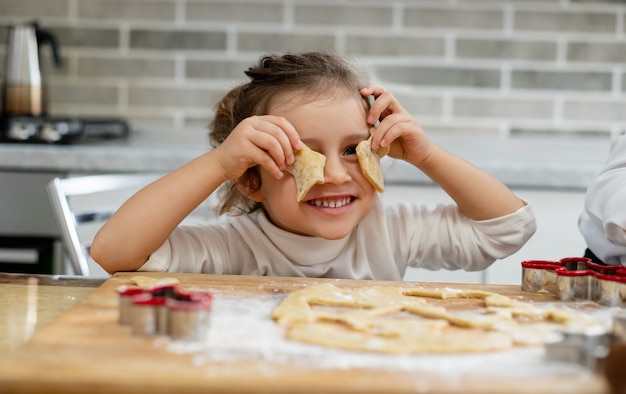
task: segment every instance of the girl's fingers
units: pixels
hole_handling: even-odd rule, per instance
[[[284,118],[272,116],[257,117],[249,118],[252,128],[251,132],[248,138],[261,149],[266,151],[275,161],[279,168],[283,169],[295,161],[294,149],[299,149],[301,145],[300,138],[293,125]]]
[[[361,94],[367,97],[372,95],[375,99],[371,106],[366,119],[368,123],[372,125],[378,121],[384,119],[385,117],[399,109],[396,103],[395,97],[380,85],[371,84],[361,89]]]
[[[386,91],[385,88],[380,85],[376,84],[369,84],[362,88],[360,92],[364,97],[371,96],[377,97],[384,93]]]
[[[298,134],[294,126],[286,119],[282,117],[268,115],[261,118],[278,127],[276,128],[271,128],[269,132],[278,140],[282,147],[285,154],[287,165],[291,165],[295,160],[293,152],[294,150],[298,150],[302,148],[302,143]]]
[[[386,117],[385,118],[374,131],[371,144],[372,149],[377,149],[381,146],[389,146],[397,139],[403,136],[406,130],[412,130],[417,126],[414,119],[408,113],[399,113],[397,114],[392,114]]]
[[[372,84],[364,87],[360,92],[363,97],[374,96],[374,100],[367,115],[367,124],[374,125],[376,121],[381,121],[377,126],[369,129],[372,136],[371,147],[374,151],[381,147],[390,147],[389,156],[409,160],[414,163],[421,162],[428,154],[430,144],[419,124],[400,104],[392,94],[379,85]]]
[[[368,124],[373,125],[377,122],[382,120],[391,113],[390,107],[393,102],[393,96],[387,94],[383,94],[375,99],[375,100],[370,107],[366,120]]]
[[[292,145],[292,139],[299,143],[299,137],[293,138],[297,134],[292,125],[283,118],[273,117],[252,117],[244,120],[234,129],[229,137],[218,147],[222,153],[224,168],[231,178],[237,178],[252,166],[259,165],[279,179],[283,176],[282,171],[285,167],[294,161],[294,155]]]
[[[285,167],[285,156],[282,148],[275,138],[268,134],[259,130],[251,130],[251,134],[244,143],[236,144],[235,149],[236,149],[235,166],[238,161],[237,157],[241,158],[242,162],[245,162],[245,169],[258,165],[262,167],[276,178],[280,178],[284,175],[282,171]]]
[[[371,148],[374,150],[379,148],[381,146],[387,146],[398,136],[389,135],[389,132],[393,125],[401,121],[401,115],[393,114],[383,119],[377,127],[373,128],[373,132],[371,144]]]
[[[266,152],[280,170],[283,170],[295,160],[291,142],[289,139],[279,126],[272,124],[265,124],[260,128],[255,130],[250,137],[250,140],[259,148],[263,151]]]
[[[269,173],[273,175],[275,178],[279,179],[284,176],[283,170],[277,164],[275,160],[271,155],[266,152],[262,151],[258,151],[256,156],[253,161],[263,168]]]

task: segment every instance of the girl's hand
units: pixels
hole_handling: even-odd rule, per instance
[[[285,167],[292,164],[295,160],[293,151],[301,148],[301,142],[298,134],[292,124],[283,117],[266,115],[262,116],[254,116],[247,118],[237,125],[223,143],[214,149],[214,153],[218,154],[218,162],[223,172],[225,179],[236,179],[242,176],[248,168],[259,165],[278,179],[282,178]]]
[[[367,116],[367,123],[373,125],[380,120],[379,126],[370,130],[373,135],[371,145],[373,151],[380,146],[390,146],[389,156],[407,161],[418,167],[429,158],[431,147],[431,143],[419,124],[399,103],[394,96],[380,85],[370,84],[359,91],[363,97],[374,96],[374,101]]]

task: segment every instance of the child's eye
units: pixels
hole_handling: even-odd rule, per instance
[[[352,155],[356,154],[356,145],[354,145],[349,147],[344,150],[343,155]]]

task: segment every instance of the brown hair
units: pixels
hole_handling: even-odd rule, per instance
[[[266,115],[274,99],[279,95],[294,92],[301,92],[304,99],[311,101],[323,94],[342,92],[360,98],[359,89],[364,86],[354,69],[344,60],[336,55],[320,52],[309,52],[299,54],[289,53],[281,55],[271,55],[263,56],[256,65],[249,68],[245,73],[251,81],[238,86],[229,91],[216,106],[214,117],[210,125],[210,140],[213,147],[220,145],[240,122],[251,116]],[[240,179],[225,182],[221,190],[221,201],[215,210],[219,214],[230,212],[234,214],[249,213],[261,208],[261,204],[250,199],[238,190],[237,183],[248,188],[258,189],[260,182],[257,166],[248,169]],[[363,100],[367,106],[367,100]]]

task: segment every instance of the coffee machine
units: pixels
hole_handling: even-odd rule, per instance
[[[9,27],[6,55],[6,67],[2,90],[2,110],[0,118],[0,142],[45,143],[72,143],[126,137],[130,131],[128,125],[123,119],[109,118],[92,118],[65,116],[49,116],[48,111],[48,101],[45,79],[40,66],[40,48],[46,45],[50,46],[55,67],[61,66],[61,62],[59,42],[52,32],[41,28],[37,22],[30,22]]]

